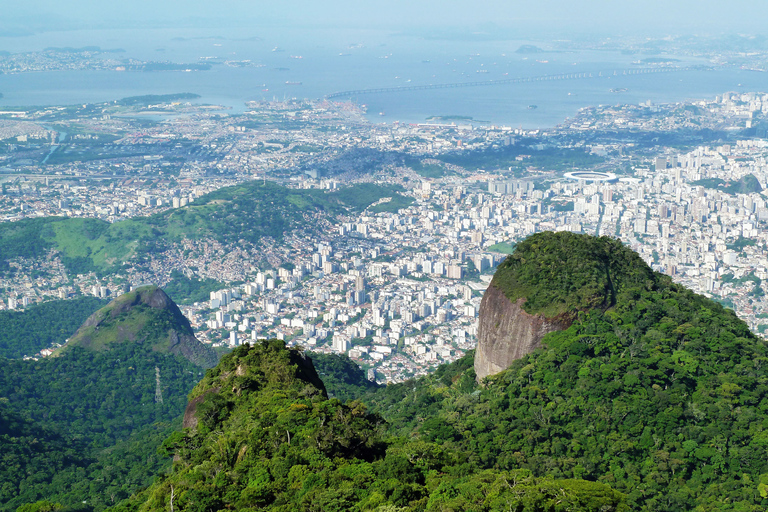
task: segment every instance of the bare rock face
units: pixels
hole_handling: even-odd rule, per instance
[[[205,400],[208,395],[215,393],[219,393],[222,387],[217,387],[207,390],[206,392],[190,401],[187,406],[184,413],[182,427],[183,428],[195,429],[198,423],[198,419],[196,415],[197,407]]]
[[[474,362],[474,366],[478,382],[487,376],[496,374],[508,368],[512,363],[541,346],[541,341],[545,335],[551,332],[566,329],[571,325],[572,321],[566,318],[549,319],[540,314],[534,315],[525,312],[522,307],[525,299],[521,298],[514,302],[510,301],[499,288],[491,285],[484,294],[480,308],[479,316],[478,339]]]

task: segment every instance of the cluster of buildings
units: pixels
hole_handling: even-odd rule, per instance
[[[396,213],[364,213],[356,217],[342,216],[305,232],[289,234],[281,241],[263,239],[258,246],[220,243],[210,239],[186,240],[153,257],[144,265],[130,265],[118,276],[68,275],[58,256],[10,262],[16,273],[0,279],[5,309],[84,292],[104,297],[119,294],[128,284],[167,283],[173,272],[226,283],[203,301],[182,306],[202,342],[232,347],[250,340],[273,337],[310,350],[347,354],[379,381],[398,381],[428,372],[433,366],[456,359],[474,346],[481,298],[495,268],[515,242],[535,232],[553,229],[619,237],[655,268],[688,287],[731,306],[757,332],[768,331],[768,310],[763,281],[768,278],[768,238],[764,227],[768,217],[768,141],[757,136],[768,101],[767,95],[728,93],[711,102],[588,108],[569,124],[541,133],[494,127],[439,125],[368,125],[351,104],[289,102],[253,103],[247,115],[267,127],[253,130],[244,119],[201,113],[145,128],[121,128],[122,135],[108,144],[145,149],[150,154],[36,169],[47,176],[6,179],[0,204],[2,220],[62,214],[113,220],[185,206],[207,192],[256,177],[274,179],[291,188],[340,188],[344,179],[402,185],[414,202]],[[445,163],[437,157],[466,148],[499,149],[514,143],[521,136],[539,138],[542,149],[568,138],[572,146],[605,157],[602,164],[584,169],[529,169],[525,178],[506,169],[475,170]],[[620,128],[626,132],[684,130],[689,124],[737,133],[729,143],[679,150],[661,145],[642,149],[627,141],[574,142],[581,134]],[[360,156],[346,157],[348,151],[361,148],[416,154],[422,163],[441,165],[443,176],[425,179],[401,160],[384,159],[364,173],[358,170]],[[30,171],[14,153],[0,155],[12,173]],[[101,129],[127,122],[104,117],[89,120]],[[336,173],[331,180],[317,170],[332,167]],[[300,128],[286,128],[285,121],[301,121]],[[516,158],[527,166],[528,155]]]

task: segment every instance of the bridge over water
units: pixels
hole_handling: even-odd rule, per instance
[[[618,70],[606,73],[600,72],[568,73],[527,77],[521,77],[509,79],[478,81],[393,87],[361,89],[336,92],[325,96],[326,99],[330,99],[370,94],[427,90],[500,85],[548,81],[585,79],[614,76],[638,75],[656,73],[665,73],[690,70],[687,66],[677,68],[645,68]]]

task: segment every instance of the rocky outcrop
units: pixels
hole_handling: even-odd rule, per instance
[[[199,342],[195,336],[184,332],[180,333],[173,329],[169,329],[169,352],[182,357],[203,368],[211,368],[216,365],[218,358],[213,350]]]
[[[500,372],[509,367],[512,363],[541,346],[541,340],[548,333],[568,328],[572,322],[568,317],[550,319],[540,314],[533,315],[525,312],[521,306],[526,300],[522,298],[513,303],[499,288],[491,284],[484,295],[480,307],[478,333],[478,342],[475,355],[474,365],[478,381],[486,377]]]
[[[183,419],[182,428],[195,429],[198,423],[198,419],[196,415],[198,406],[204,401],[209,394],[220,393],[221,387],[217,387],[208,390],[201,395],[189,401],[184,413]]]

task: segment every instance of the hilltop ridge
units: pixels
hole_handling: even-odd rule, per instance
[[[204,345],[197,340],[190,324],[174,302],[159,287],[150,285],[137,288],[118,297],[108,304],[91,315],[72,337],[62,350],[67,350],[76,347],[99,351],[107,349],[112,345],[128,342],[142,344],[147,344],[157,351],[180,356],[201,367],[208,368],[216,365],[217,358],[212,349]]]

